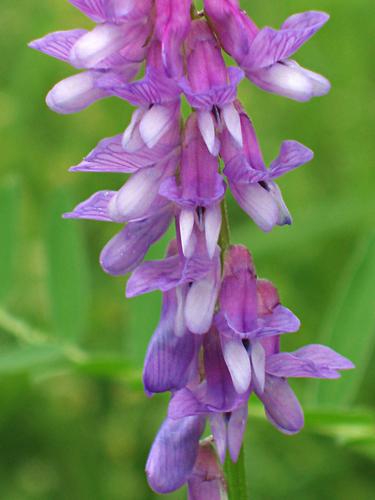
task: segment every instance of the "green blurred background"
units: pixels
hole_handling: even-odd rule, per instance
[[[57,116],[44,105],[44,96],[55,82],[73,73],[70,67],[26,48],[27,42],[50,31],[90,26],[89,22],[65,0],[34,1],[28,0],[1,0],[0,21],[0,128],[1,138],[0,217],[0,498],[6,500],[132,500],[157,498],[147,487],[143,469],[150,445],[165,413],[168,398],[161,396],[148,400],[141,390],[141,368],[146,345],[158,321],[160,301],[158,293],[127,301],[124,297],[124,279],[104,275],[97,262],[100,249],[118,229],[115,225],[61,219],[60,215],[98,189],[118,188],[125,179],[114,175],[71,174],[66,171],[92,149],[100,139],[120,133],[128,123],[131,107],[117,99],[104,100],[76,116]],[[303,325],[299,334],[283,337],[283,349],[293,349],[310,342],[323,341],[354,360],[358,368],[338,381],[319,383],[304,381],[292,384],[306,408],[306,429],[296,437],[282,436],[265,421],[258,405],[252,401],[245,450],[252,499],[374,499],[375,428],[374,357],[372,348],[375,330],[374,133],[375,104],[374,87],[373,0],[284,0],[241,2],[258,24],[278,26],[291,13],[317,8],[331,13],[331,22],[299,52],[297,59],[302,64],[327,76],[334,86],[329,96],[302,104],[264,93],[247,82],[241,84],[240,96],[255,123],[267,161],[275,157],[282,139],[297,139],[315,150],[315,161],[279,181],[295,223],[265,235],[231,202],[230,211],[234,241],[247,244],[254,255],[259,275],[277,283],[283,302],[299,315]],[[151,258],[162,256],[165,240],[152,249]],[[183,489],[167,498],[185,499]]]

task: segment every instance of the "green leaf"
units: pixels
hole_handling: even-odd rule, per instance
[[[52,365],[64,357],[63,349],[58,346],[54,346],[46,345],[42,346],[31,346],[9,350],[0,354],[0,376],[8,375],[12,375],[29,372],[34,369],[39,369]]]
[[[0,187],[0,223],[1,233],[0,256],[0,302],[5,300],[12,286],[15,264],[17,232],[19,225],[18,221],[19,217],[20,193],[18,182],[13,177],[5,180]]]
[[[332,407],[349,405],[355,398],[368,366],[374,345],[375,331],[375,232],[361,241],[349,266],[342,278],[343,283],[338,294],[336,302],[333,306],[321,339],[326,344],[351,359],[356,366],[354,370],[343,373],[342,378],[334,381],[318,381],[317,386],[315,403]]]
[[[59,337],[70,340],[77,340],[81,338],[87,328],[90,298],[88,260],[84,245],[81,226],[75,221],[62,219],[62,214],[72,208],[73,203],[64,191],[58,190],[52,195],[47,207],[48,221],[47,225],[46,238],[48,266],[48,283],[54,329]]]

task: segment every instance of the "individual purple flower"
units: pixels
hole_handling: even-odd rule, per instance
[[[265,372],[264,387],[255,387],[255,392],[263,403],[267,417],[274,426],[282,432],[288,434],[293,434],[300,431],[304,424],[303,411],[293,391],[287,382],[287,378],[294,377],[333,379],[340,377],[339,370],[346,370],[355,368],[351,361],[325,346],[317,344],[308,345],[291,353],[284,353],[279,351],[279,336],[264,339],[260,342],[265,353]]]
[[[240,8],[236,0],[205,0],[205,7],[223,47],[237,62],[245,72],[247,77],[264,90],[288,97],[300,101],[306,101],[315,96],[325,95],[330,90],[330,84],[325,78],[318,74],[301,67],[294,61],[289,58],[326,23],[329,17],[325,12],[310,11],[290,16],[283,24],[279,31],[269,27],[259,30]]]
[[[141,263],[151,245],[161,238],[167,230],[174,216],[174,212],[173,208],[170,204],[163,207],[152,215],[147,216],[127,223],[125,227],[109,241],[101,252],[100,261],[102,268],[108,273],[114,275],[124,275],[133,270]],[[115,191],[102,191],[96,193],[87,200],[79,205],[71,212],[64,215],[65,218],[84,219],[115,222],[110,215],[109,206],[111,202],[116,195]]]
[[[220,284],[220,265],[219,252],[217,251],[212,259],[208,256],[204,241],[199,237],[196,250],[191,258],[184,257],[181,247],[181,241],[179,237],[175,255],[168,254],[164,260],[144,262],[132,274],[128,281],[126,292],[127,297],[133,297],[156,290],[166,292],[175,288],[181,291],[178,296],[180,303],[179,307],[184,319],[187,329],[193,333],[200,334],[207,332],[211,325]]]
[[[244,75],[241,69],[232,67],[227,68],[217,41],[205,20],[201,19],[193,21],[190,32],[185,44],[186,50],[187,77],[180,80],[180,85],[191,106],[197,109],[198,125],[205,142],[211,154],[217,156],[219,149],[219,143],[215,129],[221,130],[224,126],[241,147],[242,143],[241,129],[238,112],[233,105],[237,92],[237,86]]]
[[[194,377],[198,370],[198,355],[202,342],[202,336],[193,334],[187,329],[184,312],[184,307],[188,288],[188,284],[184,284],[163,293],[163,302],[160,322],[153,335],[149,344],[144,365],[143,378],[145,389],[147,394],[169,391],[175,391],[181,389]],[[167,257],[171,257],[177,254],[176,241],[172,241],[167,252]]]
[[[227,488],[222,468],[219,464],[217,458],[213,445],[212,440],[208,438],[200,443],[199,448],[198,456],[191,474],[188,480],[188,500],[227,500]]]
[[[224,265],[224,274],[219,296],[220,309],[216,316],[216,324],[220,332],[227,336],[231,341],[265,337],[288,332],[298,331],[300,323],[297,317],[288,309],[281,305],[276,289],[269,281],[257,279],[254,265],[249,251],[243,245],[232,245],[226,253]]]
[[[200,232],[204,234],[208,255],[212,258],[216,250],[221,224],[221,212],[220,203],[225,193],[225,184],[218,170],[218,160],[210,154],[198,129],[197,117],[194,112],[189,118],[186,124],[182,149],[181,166],[179,173],[180,180],[178,184],[175,177],[171,177],[165,180],[161,186],[160,194],[177,204],[181,210],[178,218],[178,222],[181,239],[182,250],[185,257],[189,258],[194,254]]]
[[[30,43],[30,47],[69,63],[78,69],[85,69],[86,71],[68,78],[58,83],[49,93],[47,97],[47,104],[52,110],[64,114],[78,112],[99,99],[112,94],[100,85],[100,81],[103,77],[103,71],[116,70],[123,83],[130,81],[137,73],[146,54],[145,42],[150,32],[150,26],[149,21],[145,18],[137,21],[126,21],[121,24],[104,23],[97,26],[91,31],[81,30],[62,31],[53,33]]]
[[[274,180],[280,176],[308,162],[314,157],[310,149],[296,141],[284,141],[281,146],[280,153],[267,170],[265,165],[252,122],[239,103],[237,101],[236,106],[240,114],[240,118],[243,141],[243,147],[239,148],[225,129],[221,136],[222,146],[220,152],[225,164],[224,174],[227,176],[232,193],[241,207],[263,231],[269,231],[276,225],[291,224],[292,219],[283,199],[280,190]]]

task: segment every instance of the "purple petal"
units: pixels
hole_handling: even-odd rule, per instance
[[[113,73],[106,74],[100,79],[99,84],[104,89],[136,106],[140,106],[147,107],[151,104],[166,104],[175,101],[179,98],[180,91],[177,85],[173,79],[168,78],[159,71],[149,66],[146,71],[146,75],[142,80],[124,84],[121,74]]]
[[[302,359],[307,359],[317,364],[321,365],[325,365],[333,369],[340,370],[345,370],[354,368],[354,364],[350,360],[339,354],[330,348],[326,346],[317,344],[310,344],[294,352],[293,354],[298,357]]]
[[[337,370],[345,370],[354,368],[353,362],[340,355],[328,347],[316,344],[312,344],[304,347],[292,353],[281,353],[275,354],[267,359],[267,372],[276,376],[283,377],[297,377],[320,378],[336,378],[341,377]]]
[[[204,222],[205,236],[208,255],[211,258],[213,258],[216,250],[220,232],[221,228],[222,218],[221,208],[220,204],[216,204],[206,208],[204,216]]]
[[[269,191],[258,184],[238,184],[230,182],[230,187],[234,197],[241,207],[254,221],[262,230],[266,232],[271,231],[274,226],[278,224],[279,218],[279,207],[275,199]]]
[[[221,343],[225,362],[230,374],[235,389],[238,394],[243,394],[248,390],[251,380],[251,369],[250,360],[247,351],[242,342],[242,339],[238,338],[234,338],[230,339],[224,336],[221,336]]]
[[[106,20],[106,8],[107,0],[69,0],[70,4],[71,3],[89,17],[96,22],[102,22]]]
[[[211,330],[204,340],[204,362],[207,384],[206,394],[204,400],[209,411],[220,412],[224,413],[233,411],[241,406],[248,398],[248,391],[239,395],[236,391],[233,384],[231,376],[223,356],[221,344],[219,337],[215,330]]]
[[[159,493],[167,493],[175,490],[182,486],[188,479],[193,469],[198,454],[199,444],[199,439],[203,431],[204,425],[204,419],[201,417],[188,417],[178,420],[167,418],[158,433],[151,449],[146,466],[146,472],[150,486],[155,491]]]
[[[254,341],[251,344],[251,365],[254,375],[253,379],[254,386],[257,392],[263,393],[264,389],[265,381],[265,372],[266,354],[265,350],[260,342]]]
[[[124,229],[108,242],[101,253],[100,260],[101,265],[105,272],[114,275],[123,275],[133,270],[137,265],[141,263],[151,245],[161,238],[168,228],[171,222],[173,215],[173,210],[170,206],[166,209],[147,219],[128,223]]]
[[[176,164],[176,159],[171,157],[166,162],[162,162],[154,167],[149,167],[141,169],[134,173],[117,193],[113,199],[109,208],[112,219],[120,222],[141,219],[152,216],[156,210],[166,205],[168,201],[159,195],[159,187],[164,178],[171,174],[175,170]]]
[[[76,74],[61,81],[54,86],[48,94],[46,98],[46,102],[49,108],[58,113],[63,114],[69,114],[78,112],[86,108],[96,101],[108,96],[106,92],[96,87],[96,81],[99,73],[92,71],[88,71],[82,73]]]
[[[229,419],[227,433],[228,447],[231,458],[233,462],[237,462],[240,451],[242,446],[244,433],[246,429],[247,420],[248,412],[248,406],[246,403],[245,405],[236,410],[232,412]]]
[[[112,220],[108,213],[108,206],[112,198],[115,196],[116,192],[114,191],[100,191],[91,196],[91,197],[77,206],[72,212],[64,214],[64,218],[90,219],[102,221],[112,221]]]
[[[221,463],[224,463],[226,454],[227,444],[227,421],[225,415],[221,413],[211,413],[209,416],[211,431],[213,435],[216,446],[217,452]]]
[[[78,40],[80,38],[87,33],[87,30],[76,29],[74,30],[62,31],[51,33],[42,38],[36,40],[29,43],[29,47],[56,58],[69,63],[70,52],[73,46]]]
[[[281,146],[278,157],[270,164],[270,174],[272,178],[276,178],[312,160],[314,155],[310,149],[296,141],[284,141]]]
[[[204,110],[211,111],[212,107],[215,106],[222,107],[233,102],[236,98],[237,94],[237,86],[244,77],[244,73],[240,68],[234,67],[228,67],[229,84],[222,86],[214,86],[204,92],[194,92],[191,87],[188,81],[184,78],[180,80],[179,84],[191,106],[198,110]]]
[[[181,261],[179,256],[173,256],[162,260],[146,262],[139,266],[132,274],[128,281],[126,291],[126,295],[128,298],[151,292],[155,290],[167,291],[178,286],[181,276]]]
[[[177,419],[184,418],[188,416],[205,415],[209,414],[208,408],[205,404],[204,399],[207,384],[203,383],[198,388],[190,389],[186,388],[186,387],[176,392],[171,399],[168,409],[168,416],[173,419]]]
[[[293,54],[326,23],[329,17],[326,13],[311,11],[293,15],[287,19],[283,25],[281,30],[277,30],[267,27],[259,31],[251,45],[249,52],[243,64],[247,70],[261,69],[272,65],[277,62],[287,59]]]
[[[103,139],[89,154],[81,163],[76,166],[71,167],[69,171],[98,172],[133,173],[139,168],[136,161],[133,160],[133,156],[124,151],[121,144],[122,135],[119,135],[112,138]]]
[[[210,111],[200,110],[202,111],[197,111],[198,125],[200,132],[209,152],[214,156],[218,156],[220,149],[220,142],[216,136],[215,124],[213,116]]]
[[[176,317],[178,308],[175,290],[171,290],[164,295],[161,319],[148,347],[143,374],[143,379],[146,391],[149,393],[155,393],[178,390],[185,386],[188,381],[189,372],[189,368],[197,352],[199,337],[195,336],[186,330],[181,335],[177,335],[176,330]]]
[[[234,104],[230,103],[225,105],[222,109],[222,115],[223,121],[227,129],[237,145],[241,148],[243,145],[243,139],[241,123],[240,114],[237,110]]]
[[[136,19],[144,15],[151,10],[151,0],[69,0],[72,4],[93,20],[98,23],[105,21],[120,22],[126,19]]]
[[[316,378],[331,378],[333,379],[341,377],[337,371],[326,366],[321,366],[307,359],[301,359],[291,353],[286,353],[279,353],[267,358],[267,365],[266,369],[267,373],[279,377],[286,377],[284,378],[293,377]]]
[[[317,96],[321,96],[327,94],[330,89],[330,84],[328,80],[322,76],[300,66],[294,60],[287,60],[262,69],[246,72],[247,77],[255,84],[266,91],[277,94],[302,102],[307,101]]]
[[[294,434],[300,431],[304,424],[304,418],[302,409],[293,391],[287,382],[281,378],[275,377],[271,375],[267,375],[263,394],[257,394],[262,401],[265,407],[266,414],[271,423],[282,432],[286,434]]]
[[[220,285],[220,265],[218,255],[214,259],[214,263],[206,276],[193,282],[187,294],[185,308],[185,318],[187,326],[192,333],[203,334],[207,332],[211,326],[215,307]]]
[[[183,73],[183,63],[181,51],[182,43],[188,34],[191,24],[190,10],[191,4],[191,0],[181,0],[177,2],[174,0],[156,0],[157,20],[155,30],[158,37],[162,44],[162,55],[165,68],[169,76],[179,78]]]
[[[243,333],[253,329],[256,323],[257,315],[257,298],[256,277],[255,270],[251,256],[247,249],[240,245],[235,245],[230,248],[225,257],[224,272],[224,277],[220,292],[220,303],[221,311],[224,315],[230,327],[236,331]]]
[[[289,333],[298,331],[300,327],[300,321],[289,309],[279,304],[273,309],[272,313],[258,319],[258,327],[256,331],[253,331],[251,336],[255,336],[259,338],[285,333]]]
[[[142,168],[155,166],[166,157],[173,152],[174,144],[166,144],[159,142],[155,147],[150,149],[145,145],[140,149],[131,153],[124,150],[122,146],[122,134],[111,138],[103,139],[89,155],[77,166],[71,167],[70,171],[128,173],[133,173]]]

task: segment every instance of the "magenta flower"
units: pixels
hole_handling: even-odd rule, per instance
[[[241,8],[237,0],[204,0],[204,12],[198,13],[192,0],[69,0],[97,25],[91,30],[57,31],[31,43],[31,47],[68,63],[81,72],[58,83],[47,95],[47,105],[62,114],[78,112],[99,99],[114,96],[135,106],[130,122],[122,134],[102,140],[72,171],[129,174],[118,190],[101,190],[77,206],[66,218],[91,219],[121,224],[121,230],[104,246],[99,259],[104,271],[115,276],[131,273],[125,290],[128,298],[160,289],[163,299],[160,321],[150,341],[144,365],[143,378],[146,395],[168,391],[172,393],[167,416],[153,444],[145,467],[149,483],[157,493],[168,493],[188,483],[189,500],[226,499],[225,482],[211,443],[215,444],[217,455],[223,463],[228,449],[232,462],[238,461],[247,423],[249,397],[253,393],[262,401],[268,418],[282,433],[293,434],[303,427],[303,411],[287,380],[292,377],[337,379],[340,370],[354,368],[351,362],[328,347],[312,343],[291,353],[280,352],[280,336],[299,330],[300,322],[293,312],[281,304],[274,284],[257,278],[251,254],[241,245],[230,246],[225,200],[227,183],[238,204],[264,232],[292,221],[275,179],[314,158],[311,149],[295,141],[283,141],[278,157],[266,168],[252,122],[237,99],[237,87],[245,75],[262,89],[303,102],[330,90],[327,79],[300,66],[290,57],[329,20],[326,13],[312,11],[290,16],[278,31],[268,27],[259,29]],[[177,235],[170,243],[164,260],[144,261],[149,248],[164,235],[174,220]],[[213,439],[199,443],[206,421],[210,423]],[[181,111],[182,94],[192,109],[185,121]],[[222,50],[231,55],[239,67],[227,67]]]

